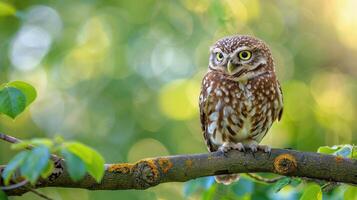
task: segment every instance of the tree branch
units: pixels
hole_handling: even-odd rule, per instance
[[[273,149],[271,155],[261,152],[255,154],[232,151],[226,154],[218,152],[204,154],[182,155],[152,158],[141,160],[133,164],[127,163],[111,164],[107,164],[105,174],[101,183],[96,183],[94,179],[88,175],[82,180],[77,182],[71,180],[65,166],[64,160],[58,160],[55,164],[55,169],[51,176],[44,180],[40,180],[33,188],[52,187],[82,188],[92,190],[111,190],[144,189],[155,186],[161,183],[170,182],[182,182],[199,177],[233,173],[243,173],[268,172],[288,176],[304,177],[335,182],[341,182],[353,184],[357,184],[357,160],[353,160],[336,156],[282,149]],[[9,196],[21,195],[29,191],[27,187],[22,187],[5,191]],[[0,173],[4,166],[0,167]]]

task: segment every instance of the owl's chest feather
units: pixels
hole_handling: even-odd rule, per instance
[[[241,142],[248,139],[253,139],[259,141],[262,139],[274,120],[273,112],[274,108],[274,101],[276,101],[276,88],[272,86],[266,88],[268,84],[263,80],[248,81],[247,83],[235,82],[228,80],[224,80],[220,81],[211,81],[206,84],[205,99],[201,99],[206,101],[206,115],[208,116],[207,123],[207,130],[210,139],[214,144],[219,145],[223,144],[225,142]]]

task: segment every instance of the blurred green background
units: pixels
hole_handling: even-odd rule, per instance
[[[236,34],[248,34],[257,36],[267,42],[272,50],[284,94],[285,107],[282,121],[274,125],[270,132],[262,142],[277,148],[292,148],[305,151],[316,151],[319,146],[349,143],[356,143],[357,124],[355,120],[357,101],[357,57],[357,1],[351,0],[282,1],[246,0],[193,0],[170,1],[148,0],[86,0],[77,1],[61,0],[12,0],[0,2],[0,83],[15,80],[22,80],[30,83],[38,90],[38,98],[30,108],[15,120],[0,116],[0,131],[23,139],[37,137],[50,137],[60,135],[69,140],[78,140],[98,150],[108,162],[132,162],[142,158],[163,155],[198,153],[206,152],[200,128],[198,109],[198,99],[201,78],[207,70],[209,46],[220,37]],[[63,199],[201,199],[200,192],[185,198],[183,183],[168,183],[143,191],[90,191],[75,189],[40,189],[52,198]],[[294,189],[288,188],[274,195],[263,184],[254,184],[257,198],[294,198]],[[16,152],[9,150],[9,145],[2,142],[0,146],[0,163],[6,163]],[[27,194],[21,199],[38,199],[32,194]],[[253,199],[249,194],[238,198]],[[265,195],[257,195],[261,187]]]

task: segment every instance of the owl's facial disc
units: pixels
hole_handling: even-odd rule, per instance
[[[252,74],[257,71],[261,70],[262,64],[266,65],[267,60],[263,53],[253,46],[247,47],[249,46],[244,46],[238,48],[231,52],[226,52],[219,48],[211,48],[211,54],[210,58],[209,67],[211,70],[220,71],[232,77],[232,78],[245,77],[249,78],[250,74]]]

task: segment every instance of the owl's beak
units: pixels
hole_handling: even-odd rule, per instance
[[[227,66],[228,73],[231,74],[234,72],[237,67],[238,66],[234,64],[230,61],[232,60],[229,60]]]

